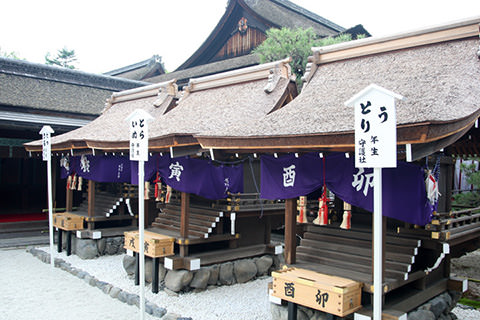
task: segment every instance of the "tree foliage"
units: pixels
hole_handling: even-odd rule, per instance
[[[2,57],[14,59],[21,60],[21,59],[15,51],[9,51],[11,52],[5,51],[3,51],[0,46],[0,56]]]
[[[471,208],[480,206],[480,193],[477,191],[471,191],[459,193],[454,195],[452,205],[461,208]],[[480,189],[480,171],[477,171],[475,163],[471,164],[462,164],[461,168],[466,175],[468,184],[472,184],[474,190]],[[472,160],[480,160],[476,158]]]
[[[293,71],[297,77],[297,84],[301,84],[301,78],[305,71],[305,68],[308,61],[308,56],[312,54],[311,48],[329,45],[352,40],[351,34],[341,34],[335,37],[320,38],[312,28],[304,29],[300,28],[292,29],[286,27],[279,29],[272,28],[266,31],[267,39],[253,51],[259,56],[261,63],[271,62],[289,57],[292,58],[291,66]]]
[[[65,47],[63,48],[58,50],[56,56],[52,57],[50,52],[48,52],[45,56],[45,64],[50,65],[54,65],[71,69],[75,69],[76,68],[74,64],[77,60],[75,53],[75,50],[70,50]]]

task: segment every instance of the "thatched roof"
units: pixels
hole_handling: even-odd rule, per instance
[[[15,109],[29,110],[37,112],[53,112],[70,113],[80,115],[99,115],[103,107],[104,101],[114,92],[142,86],[147,83],[88,73],[80,71],[17,60],[0,57],[0,104]]]
[[[344,31],[345,29],[328,20],[313,13],[286,0],[229,0],[225,12],[214,29],[204,42],[176,71],[185,69],[209,63],[218,60],[227,58],[228,57],[219,58],[217,55],[228,39],[237,28],[238,19],[243,16],[248,18],[248,24],[264,33],[270,28],[279,28],[284,27],[295,28],[299,27],[304,28],[312,27],[319,36],[332,36]],[[247,52],[243,54],[251,53]]]
[[[353,131],[354,127],[353,109],[344,105],[347,100],[367,86],[373,83],[404,96],[406,100],[397,102],[397,135],[399,144],[412,143],[422,144],[443,139],[461,131],[466,131],[480,113],[480,61],[477,53],[479,46],[478,18],[448,25],[384,38],[369,38],[329,47],[315,48],[311,73],[305,76],[308,82],[299,96],[285,107],[264,117],[253,125],[238,124],[214,135],[196,136],[202,145],[207,148],[255,149],[274,148],[286,150],[309,148],[354,149]]]
[[[158,84],[114,94],[110,102],[111,104],[101,116],[82,128],[51,138],[52,151],[76,149],[96,149],[100,151],[129,151],[129,130],[125,118],[137,108],[143,109],[155,118],[149,125],[149,149],[154,150],[167,150],[172,147],[199,146],[193,135],[199,133],[214,133],[239,123],[247,123],[263,117],[268,113],[291,101],[296,94],[296,84],[292,77],[288,59],[275,62],[223,73],[207,77],[191,79],[177,105],[173,107],[175,94],[169,87],[174,86],[173,82]],[[41,151],[41,141],[24,144],[29,151]]]
[[[210,63],[168,73],[146,79],[150,82],[154,83],[177,79],[177,83],[180,88],[187,84],[190,78],[194,78],[207,76],[218,73],[247,67],[259,64],[260,60],[258,56],[254,54],[251,54]]]
[[[110,150],[110,149],[117,150],[119,144],[128,149],[129,133],[129,128],[126,119],[135,109],[142,109],[155,118],[154,123],[158,121],[168,110],[174,103],[174,98],[177,93],[174,81],[151,85],[114,94],[108,101],[104,111],[100,117],[80,128],[57,136],[53,136],[51,141],[52,151],[93,149]],[[41,140],[39,140],[25,144],[27,151],[41,151]]]
[[[240,123],[247,123],[264,116],[273,110],[281,107],[296,96],[296,88],[292,76],[288,60],[283,60],[205,77],[191,79],[184,93],[177,106],[162,118],[162,123],[152,127],[150,134],[152,147],[162,148],[174,146],[198,144],[192,135],[206,132],[213,134]]]
[[[136,80],[143,80],[148,78],[152,78],[156,76],[166,74],[163,66],[162,59],[159,55],[153,55],[151,58],[134,64],[109,71],[104,73],[106,75]]]
[[[329,20],[303,8],[287,0],[273,0],[269,1],[247,0],[243,1],[257,14],[274,23],[278,27],[301,28],[307,28],[312,27],[318,35],[324,36],[328,36],[336,33],[345,31],[345,28],[342,27]]]

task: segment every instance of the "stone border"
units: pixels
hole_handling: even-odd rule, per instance
[[[139,307],[140,303],[140,299],[139,295],[130,293],[92,276],[88,273],[80,269],[71,266],[71,264],[64,261],[63,259],[55,258],[54,261],[54,266],[75,276],[82,279],[92,287],[96,287],[104,293],[122,302]],[[146,300],[145,305],[145,312],[155,317],[161,318],[164,320],[193,320],[190,318],[180,317],[174,314],[168,313],[166,309],[158,306],[155,304]],[[50,264],[50,254],[42,250],[37,249],[33,247],[27,247],[26,251],[30,253],[46,264]]]
[[[176,296],[188,292],[200,292],[214,287],[225,286],[244,283],[268,276],[270,275],[273,270],[278,270],[284,264],[283,255],[272,255],[266,254],[261,256],[252,258],[246,258],[202,267],[196,271],[182,270],[167,270],[161,262],[159,265],[158,277],[159,281],[159,290],[164,290],[167,294]],[[135,270],[135,256],[124,255],[122,262],[124,270],[129,277],[133,277]],[[153,266],[151,258],[145,256],[145,280],[148,284],[152,282],[152,272]]]

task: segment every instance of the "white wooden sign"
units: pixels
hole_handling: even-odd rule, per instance
[[[376,85],[372,84],[357,94],[345,103],[348,106],[354,106],[355,124],[355,166],[358,168],[389,168],[396,167],[397,159],[396,117],[395,98],[400,99],[404,98],[397,94]]]
[[[130,161],[148,161],[148,121],[153,119],[153,117],[143,110],[137,109],[132,113],[131,113],[127,119],[129,124],[130,144]]]
[[[43,161],[47,161],[51,159],[51,134],[55,132],[54,131],[50,126],[46,125],[45,126],[44,125],[39,133],[42,135],[42,155]]]
[[[49,214],[49,232],[50,254],[50,263],[52,268],[54,268],[54,243],[53,216],[53,199],[52,182],[51,159],[51,134],[55,132],[49,125],[44,125],[39,133],[42,135],[42,146],[43,160],[47,162],[47,187]]]

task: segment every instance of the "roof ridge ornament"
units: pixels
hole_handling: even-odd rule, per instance
[[[281,77],[281,73],[280,66],[277,64],[269,70],[270,73],[268,77],[268,81],[265,87],[264,88],[265,93],[269,94],[269,93],[273,92],[273,91],[277,85]]]

